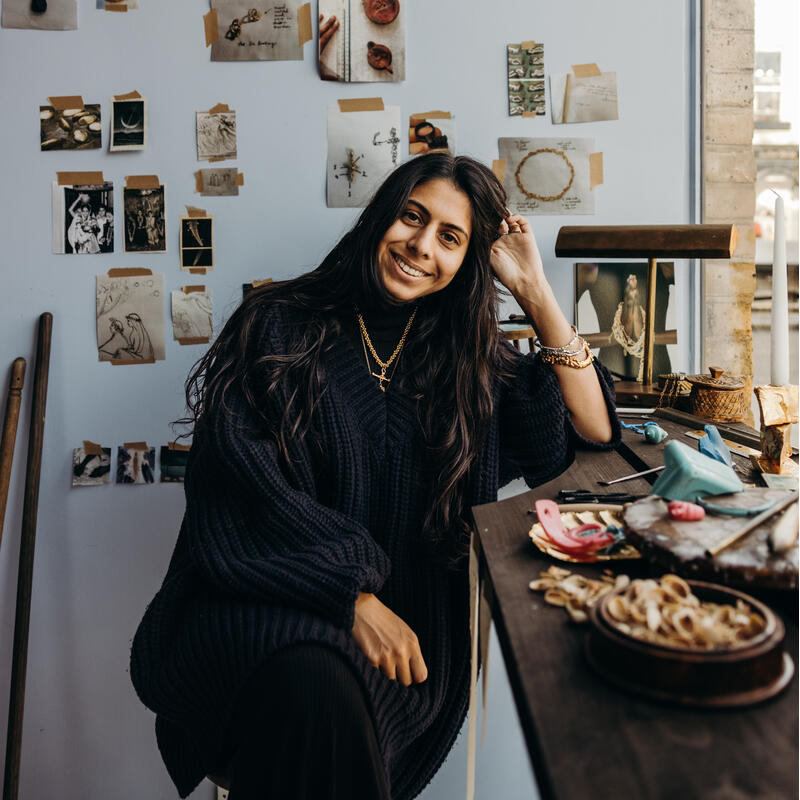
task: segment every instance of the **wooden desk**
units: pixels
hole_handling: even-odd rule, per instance
[[[574,464],[556,480],[520,495],[473,509],[480,550],[481,570],[490,578],[494,593],[493,616],[527,746],[542,797],[566,800],[646,800],[650,798],[669,800],[782,800],[798,797],[798,672],[785,692],[760,706],[722,711],[693,710],[655,703],[614,688],[591,670],[583,654],[586,629],[569,623],[563,610],[545,604],[541,594],[530,591],[527,584],[554,561],[539,553],[528,539],[533,503],[538,498],[553,498],[561,488],[603,490],[596,482],[663,464],[663,445],[645,445],[640,435],[625,431],[621,451],[606,453],[580,451]],[[753,592],[782,616],[787,628],[785,647],[797,664],[797,593]],[[643,478],[606,488],[647,494],[651,485]],[[691,443],[684,425],[658,420],[672,437]],[[624,561],[613,568],[634,575],[649,574],[647,565]],[[602,567],[565,564],[568,568],[596,578]]]

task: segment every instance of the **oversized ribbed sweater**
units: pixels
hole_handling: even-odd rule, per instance
[[[469,671],[468,590],[465,568],[454,572],[421,555],[418,544],[427,489],[436,479],[426,455],[414,398],[394,379],[385,394],[367,369],[361,345],[354,334],[338,336],[322,358],[326,389],[313,422],[322,446],[294,441],[291,474],[279,459],[274,440],[253,433],[243,395],[234,388],[227,397],[228,414],[216,416],[195,432],[185,478],[186,512],[163,584],[148,608],[132,642],[131,677],[139,697],[155,714],[159,750],[181,797],[186,797],[207,773],[218,768],[229,719],[238,692],[256,668],[272,653],[298,642],[315,642],[333,648],[348,660],[365,691],[395,800],[413,798],[427,785],[452,746],[467,711]],[[514,355],[514,377],[508,382],[495,381],[495,408],[486,440],[468,477],[470,506],[495,501],[499,487],[521,474],[531,488],[555,477],[571,463],[576,447],[606,449],[620,441],[611,380],[602,366],[594,362],[612,417],[614,437],[608,445],[586,440],[573,428],[554,373],[537,356],[521,355],[505,344]],[[389,679],[369,663],[351,636],[357,593],[372,592],[416,632],[428,670],[428,680],[408,687]],[[285,354],[293,325],[304,325],[301,312],[276,305],[263,310],[256,331],[254,353]],[[282,386],[262,398],[262,410],[278,424],[292,387]]]

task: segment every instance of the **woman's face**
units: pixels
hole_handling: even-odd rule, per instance
[[[379,243],[377,256],[381,278],[386,289],[396,300],[406,303],[445,288],[452,280],[460,267],[467,252],[471,231],[472,212],[469,198],[463,190],[447,179],[434,179],[415,186],[401,215],[388,229]]]

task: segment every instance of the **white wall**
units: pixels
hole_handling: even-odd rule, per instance
[[[311,42],[304,62],[211,64],[203,40],[203,0],[140,0],[141,10],[122,15],[95,11],[94,0],[80,0],[78,32],[0,31],[0,161],[2,168],[0,330],[0,366],[20,355],[28,358],[31,377],[36,319],[45,309],[55,316],[33,591],[20,793],[21,800],[170,798],[176,796],[156,752],[151,716],[136,700],[127,676],[129,643],[144,608],[161,582],[182,514],[182,486],[173,484],[70,489],[71,451],[87,438],[111,447],[135,439],[157,446],[173,438],[168,423],[183,414],[182,383],[200,350],[167,342],[167,360],[151,366],[115,367],[97,362],[94,323],[94,276],[113,267],[143,266],[165,275],[167,291],[188,282],[177,266],[177,221],[186,203],[202,206],[216,217],[216,268],[206,279],[220,324],[239,301],[241,282],[257,277],[287,278],[314,266],[354,219],[355,210],[325,208],[326,109],[336,98],[378,95],[407,114],[441,107],[457,114],[459,150],[490,163],[499,136],[591,135],[605,155],[605,184],[598,188],[595,217],[534,217],[533,223],[556,294],[572,316],[572,263],[552,257],[557,230],[563,224],[684,223],[690,221],[690,1],[620,0],[549,3],[509,0],[485,4],[455,0],[408,4],[407,82],[400,84],[342,86],[318,81]],[[508,118],[504,85],[506,43],[523,39],[543,40],[548,74],[591,60],[619,75],[620,121],[553,128],[548,119]],[[39,152],[38,107],[50,95],[81,94],[86,102],[102,102],[106,145],[111,95],[138,89],[149,101],[149,147],[143,153]],[[50,184],[57,170],[101,170],[115,183],[117,252],[107,257],[50,254]],[[201,198],[194,194],[194,113],[220,101],[238,111],[238,165],[247,182],[238,198]],[[4,751],[30,388],[26,389],[0,561],[0,750]],[[533,782],[499,657],[495,659],[492,691],[500,698],[479,763],[479,787],[503,789],[504,798],[530,797]],[[169,253],[151,256],[122,254],[121,189],[126,174],[157,173],[166,185]],[[424,798],[462,797],[464,738]],[[679,264],[679,326],[683,369],[689,366],[687,267]],[[204,784],[192,797],[211,798],[211,788]]]

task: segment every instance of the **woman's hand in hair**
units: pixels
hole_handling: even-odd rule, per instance
[[[355,603],[355,617],[352,632],[353,637],[372,665],[380,669],[390,679],[397,680],[405,686],[425,681],[428,674],[416,634],[400,617],[395,614],[373,594],[360,593]]]
[[[546,283],[541,256],[528,220],[519,215],[509,215],[500,223],[499,236],[492,245],[490,253],[490,263],[498,279],[514,295],[536,288]]]

